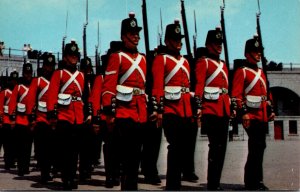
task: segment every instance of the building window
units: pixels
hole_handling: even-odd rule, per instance
[[[290,120],[289,123],[289,134],[298,134],[297,131],[297,121],[295,120]]]

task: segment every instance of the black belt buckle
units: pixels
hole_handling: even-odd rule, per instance
[[[187,89],[186,87],[182,87],[181,90],[182,93],[186,93]]]

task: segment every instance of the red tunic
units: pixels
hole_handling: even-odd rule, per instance
[[[153,78],[153,82],[152,97],[153,95],[160,104],[160,98],[163,97],[164,99],[163,104],[164,102],[164,114],[173,114],[177,115],[181,117],[192,117],[191,99],[191,95],[188,91],[186,92],[182,92],[179,100],[169,100],[165,99],[165,86],[175,86],[190,89],[190,78],[189,80],[190,72],[190,67],[188,61],[181,56],[177,58],[170,55],[164,55],[160,54],[162,55],[157,55],[154,59],[152,68]],[[168,74],[175,68],[180,59],[183,59],[182,67],[175,71],[176,72],[173,76]]]
[[[39,110],[38,102],[47,102],[48,94],[48,90],[50,82],[46,79],[43,77],[39,77],[33,79],[30,86],[28,96],[28,101],[27,105],[28,105],[26,113],[29,115],[33,113],[36,113],[36,121],[39,122],[43,122],[49,124],[49,122],[47,119],[47,113],[43,111]]]
[[[17,106],[18,104],[25,105],[25,108],[27,108],[28,96],[29,86],[26,86],[22,84],[18,84],[20,85],[15,86],[14,90],[13,90],[9,104],[9,115],[12,115],[15,111],[16,115],[16,124],[27,126],[29,125],[28,117],[26,113],[25,112],[27,111],[22,112],[18,112]]]
[[[201,58],[197,60],[195,68],[195,76],[196,82],[195,91],[195,95],[202,99],[202,113],[205,114],[215,115],[220,117],[225,116],[230,116],[230,99],[228,93],[221,93],[218,100],[210,100],[204,99],[204,87],[216,87],[221,89],[225,88],[228,92],[228,70],[225,63],[222,60],[223,64],[222,70],[215,76],[216,77],[209,82],[206,82],[216,70],[220,64],[221,63],[217,61],[209,58]]]
[[[58,120],[63,120],[68,121],[73,124],[82,124],[84,120],[83,105],[84,105],[82,101],[83,100],[70,101],[72,102],[68,105],[59,105],[58,102],[58,94],[62,92],[61,91],[62,88],[67,82],[71,77],[72,73],[65,69],[61,70],[56,70],[52,76],[48,92],[47,106],[47,110],[49,111],[53,111],[56,104],[57,104]],[[70,83],[63,92],[65,94],[69,94],[72,96],[76,97],[81,98],[84,87],[84,75],[80,71],[75,80]]]
[[[251,83],[255,77],[255,73],[257,73],[260,69],[261,71],[261,77],[256,83],[253,87],[248,93],[247,95],[258,96],[267,96],[266,79],[266,78],[263,72],[260,68],[252,69],[247,67],[244,67],[237,69],[234,75],[232,87],[232,98],[236,98],[237,100],[238,108],[242,108],[242,105],[246,103],[246,97],[245,90]],[[247,107],[247,110],[250,117],[250,119],[256,119],[261,121],[266,122],[268,121],[267,114],[267,103],[266,101],[262,101],[262,103],[260,107],[255,109],[256,108],[251,108]]]
[[[101,109],[101,102],[102,94],[101,96],[103,81],[103,76],[101,75],[99,75],[95,78],[91,93],[89,97],[89,103],[93,104],[92,105],[93,111],[93,115],[95,118],[99,113],[101,117],[102,120],[105,120],[103,114],[101,114],[100,113]]]
[[[116,96],[117,91],[116,90],[117,85],[121,85],[132,88],[137,88],[145,92],[146,62],[145,55],[138,54],[134,54],[126,52],[120,52],[118,53],[114,53],[110,55],[107,68],[105,74],[104,82],[103,86],[102,97],[103,107],[111,107],[111,99]],[[127,102],[121,101],[117,101],[116,114],[115,113],[116,118],[131,118],[136,122],[145,123],[147,120],[147,109],[146,94],[140,94],[138,95],[133,95],[132,100]],[[134,70],[124,82],[121,82],[124,75],[131,67],[134,64],[132,63],[136,58],[137,62],[140,55],[141,57],[138,63],[138,68],[135,68]]]
[[[2,124],[9,124],[11,123],[8,112],[8,107],[9,103],[12,93],[13,92],[9,89],[6,89],[0,92],[0,115],[2,116],[3,120]],[[5,108],[7,109],[4,109]]]

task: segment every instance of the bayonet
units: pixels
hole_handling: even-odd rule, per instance
[[[194,9],[194,26],[195,34],[193,36],[193,40],[194,44],[193,47],[194,45],[193,50],[194,48],[193,52],[194,50],[194,59],[196,57],[197,43],[196,44],[197,38],[197,31],[196,18],[196,14]]]
[[[67,10],[66,20],[65,29],[65,33],[62,40],[62,57],[64,56],[64,52],[65,42],[66,37],[67,39],[67,34],[68,20],[68,12]]]

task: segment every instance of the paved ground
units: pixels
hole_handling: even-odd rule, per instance
[[[297,139],[293,141],[268,141],[264,162],[264,176],[265,184],[272,190],[300,190],[300,140]],[[245,141],[239,141],[229,142],[228,145],[225,163],[221,180],[222,186],[225,190],[243,190],[243,182],[244,166],[247,156],[247,142],[245,137]],[[38,183],[39,179],[39,172],[33,170],[30,174],[23,177],[18,177],[15,169],[8,172],[4,170],[2,153],[1,151],[0,160],[0,190],[60,190],[60,179],[56,178],[52,182],[47,185],[42,185]],[[202,137],[198,137],[195,159],[196,165],[196,172],[200,179],[197,183],[182,182],[183,190],[198,190],[202,191],[206,190],[207,159],[208,143],[206,139]],[[167,144],[165,140],[163,139],[158,165],[160,176],[163,184],[155,186],[142,183],[144,176],[140,176],[139,190],[163,190],[165,185],[166,161],[167,149],[166,151]],[[99,166],[94,172],[91,180],[84,184],[80,184],[78,190],[119,190],[121,187],[115,187],[112,189],[108,189],[104,187],[105,178],[103,166]],[[36,163],[32,160],[32,164]]]

